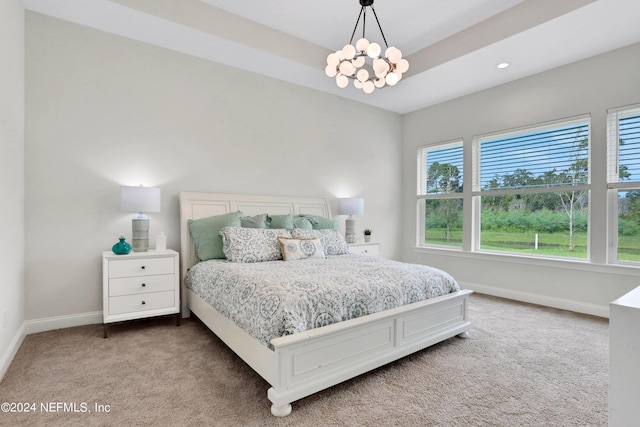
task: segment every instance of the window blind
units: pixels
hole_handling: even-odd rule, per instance
[[[621,181],[632,182],[640,182],[640,107],[635,106],[621,109],[610,110],[608,114],[608,183],[616,183]]]
[[[419,151],[418,167],[419,169],[418,177],[419,181],[418,185],[419,195],[433,195],[440,194],[461,193],[463,186],[463,150],[462,141],[456,141],[444,144],[440,144],[436,147],[422,147]]]
[[[588,116],[556,123],[546,126],[524,129],[512,132],[479,137],[474,142],[474,156],[478,166],[474,178],[474,191],[501,190],[564,186],[571,185],[585,185],[589,183],[589,129],[590,125]]]

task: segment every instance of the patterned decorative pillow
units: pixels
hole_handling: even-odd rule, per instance
[[[320,238],[304,239],[299,239],[280,237],[278,239],[280,245],[282,254],[284,261],[298,260],[312,258],[326,258]]]
[[[220,232],[223,243],[223,252],[228,260],[234,262],[242,262],[246,263],[279,260],[283,259],[279,243],[277,237],[291,237],[289,230],[281,229],[267,229],[232,227],[223,227]]]
[[[348,245],[342,235],[336,230],[331,229],[315,230],[307,230],[295,229],[291,231],[292,237],[297,238],[319,238],[323,246],[326,255],[339,255],[349,253]]]

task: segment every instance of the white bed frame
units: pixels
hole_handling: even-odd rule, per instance
[[[184,278],[189,268],[199,261],[188,228],[188,220],[239,211],[248,216],[263,214],[312,214],[331,217],[330,207],[325,199],[312,198],[180,192],[182,316],[188,317],[191,311],[238,355],[271,385],[267,395],[272,404],[271,411],[276,417],[290,414],[292,402],[342,382],[454,336],[467,337],[470,324],[467,315],[468,296],[473,292],[466,290],[296,334],[271,340],[274,350],[269,349],[218,312],[184,285]]]

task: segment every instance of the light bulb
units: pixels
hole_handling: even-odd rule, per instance
[[[337,73],[337,67],[334,65],[333,65],[330,64],[326,66],[325,71],[326,75],[329,77],[334,77]]]
[[[342,52],[344,56],[345,59],[352,59],[355,55],[356,51],[355,47],[349,44],[348,44],[343,47]]]
[[[367,55],[371,58],[376,58],[380,55],[381,51],[381,46],[377,43],[371,43],[367,48]]]
[[[402,58],[402,54],[400,50],[392,46],[392,47],[387,48],[385,52],[385,57],[390,60],[391,63],[397,64]]]
[[[369,76],[369,72],[365,69],[360,69],[357,73],[357,79],[362,82],[364,82],[368,80]]]
[[[377,88],[381,88],[384,87],[385,83],[385,79],[383,78],[378,78],[374,80],[374,84]]]
[[[365,38],[363,37],[358,40],[356,44],[356,49],[361,52],[362,52],[366,51],[369,45],[369,41]]]
[[[358,56],[352,60],[352,64],[357,68],[358,68],[362,67],[365,63],[365,57],[363,56]]]
[[[396,70],[401,73],[406,73],[409,68],[409,64],[407,60],[406,59],[402,59],[397,63],[396,68]]]
[[[388,73],[385,78],[386,84],[388,84],[390,86],[394,86],[398,81],[398,75],[393,72],[389,73]]]
[[[363,87],[363,83],[360,81],[356,79],[354,81],[354,86],[359,89],[362,89]]]
[[[363,91],[367,94],[369,94],[373,92],[375,88],[374,83],[371,81],[366,81],[363,85]]]
[[[340,60],[337,55],[336,53],[332,53],[327,56],[327,64],[336,67],[339,65]]]
[[[349,80],[346,76],[342,74],[338,74],[336,77],[336,83],[339,88],[344,88],[348,86]]]
[[[339,68],[341,73],[347,76],[349,76],[353,74],[355,70],[353,65],[350,61],[344,60],[346,61],[342,61]]]
[[[385,75],[389,70],[389,66],[385,60],[380,58],[378,58],[373,61],[373,66],[374,72],[377,77],[384,77]]]

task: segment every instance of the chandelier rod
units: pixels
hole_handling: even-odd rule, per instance
[[[349,44],[352,44],[354,36],[358,26],[360,20],[364,11],[365,17],[365,24],[366,22],[366,13],[365,6],[362,6],[357,20],[353,30],[351,38]],[[364,24],[363,26],[363,38],[364,36]]]
[[[362,38],[366,38],[366,6],[362,6],[357,20],[353,30],[351,38],[349,44],[353,44],[353,39],[354,37],[361,18],[363,18],[363,27]],[[386,47],[389,47],[385,36],[375,10],[371,4],[370,6],[371,10],[372,10],[384,42]]]
[[[388,48],[389,47],[387,42],[386,39],[386,38],[382,29],[376,13],[374,7],[373,9],[373,5],[370,6],[370,7],[373,12],[375,18],[381,33],[383,39],[386,47]]]

